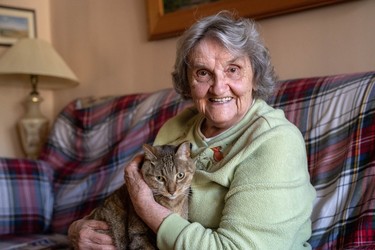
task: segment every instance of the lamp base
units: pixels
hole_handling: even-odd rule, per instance
[[[43,99],[36,93],[32,93],[29,97],[26,103],[27,111],[25,116],[19,121],[18,126],[18,130],[20,137],[23,150],[26,155],[28,159],[37,159],[48,134],[49,124],[48,119],[42,115],[40,111],[39,106]]]
[[[48,120],[41,118],[24,118],[19,121],[18,125],[18,129],[20,136],[22,145],[24,152],[29,159],[37,159],[47,136],[48,130]]]

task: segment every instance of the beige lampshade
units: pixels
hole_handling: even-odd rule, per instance
[[[0,58],[0,84],[9,84],[18,83],[30,84],[30,75],[38,75],[38,87],[49,89],[55,89],[65,87],[72,87],[78,85],[78,80],[76,76],[70,68],[66,64],[62,58],[48,42],[38,39],[21,39],[4,53]]]

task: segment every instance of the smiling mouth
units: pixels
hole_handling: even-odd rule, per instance
[[[210,98],[209,100],[210,102],[219,103],[226,103],[232,100],[234,98],[232,97],[225,97],[223,98]]]

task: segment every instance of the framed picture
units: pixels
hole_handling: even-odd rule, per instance
[[[11,45],[15,43],[18,39],[25,38],[36,38],[36,22],[35,11],[30,9],[16,8],[15,7],[3,6],[0,5],[0,45]]]
[[[179,35],[199,18],[217,13],[221,10],[235,11],[238,15],[255,19],[259,19],[299,11],[310,8],[322,6],[351,0],[287,0],[231,0],[181,0],[177,1],[173,0],[147,0],[148,26],[148,30],[149,40],[153,40],[171,37]]]

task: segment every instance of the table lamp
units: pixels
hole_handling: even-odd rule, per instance
[[[48,119],[40,112],[40,104],[43,100],[38,92],[38,87],[42,87],[48,89],[54,89],[78,85],[78,80],[76,76],[66,64],[62,58],[48,42],[38,39],[28,39],[21,39],[4,53],[0,59],[0,75],[2,75],[0,83],[6,84],[13,83],[24,84],[26,83],[31,84],[31,91],[26,101],[26,114],[18,123],[18,130],[23,150],[28,158],[33,159],[37,158],[48,134]]]

